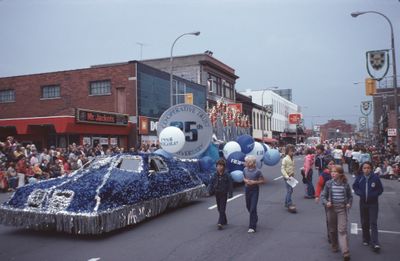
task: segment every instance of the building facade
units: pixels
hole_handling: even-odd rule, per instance
[[[125,148],[133,147],[143,140],[149,140],[152,133],[146,132],[144,124],[138,128],[139,118],[144,119],[148,117],[147,122],[151,125],[150,119],[156,119],[170,106],[168,74],[135,61],[125,63],[91,66],[91,68],[0,78],[0,140],[4,140],[6,136],[14,136],[22,143],[33,143],[39,148],[52,146],[65,147],[70,144],[115,145]],[[175,76],[176,84],[195,94],[194,104],[205,109],[206,100],[205,87]],[[182,102],[181,98],[178,94],[175,102]]]
[[[283,140],[292,134],[296,134],[296,124],[289,124],[288,117],[292,113],[298,113],[299,109],[299,106],[279,95],[272,90],[247,90],[241,93],[252,98],[252,102],[262,107],[257,109],[255,105],[252,115],[253,121],[253,137],[259,139],[268,139]],[[272,106],[272,115],[267,113],[264,106]],[[261,136],[263,132],[264,137]]]
[[[183,56],[177,56],[173,57],[173,74],[177,76],[207,87],[207,109],[211,108],[216,105],[218,100],[222,99],[227,103],[235,103],[236,98],[235,95],[235,85],[236,81],[239,77],[235,74],[235,70],[233,68],[214,58],[212,52],[206,51],[206,53]],[[146,60],[141,61],[141,62],[150,66],[164,71],[168,73],[170,72],[170,57],[165,58]]]
[[[320,129],[321,141],[335,141],[339,139],[345,139],[343,138],[351,139],[353,135],[356,128],[356,126],[348,123],[347,124],[345,120],[337,120],[331,119],[333,120],[329,120],[326,124],[320,125]]]

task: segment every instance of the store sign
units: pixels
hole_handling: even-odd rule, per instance
[[[77,108],[76,111],[76,121],[79,123],[102,124],[107,125],[128,126],[128,115],[124,114],[120,114],[107,112],[103,112],[87,110]]]
[[[83,137],[83,144],[86,145],[92,145],[91,142],[91,137]]]
[[[195,105],[183,104],[178,104],[170,108],[161,115],[157,127],[158,137],[163,129],[169,126],[174,126],[180,128],[185,135],[185,146],[178,152],[174,154],[177,156],[183,158],[195,158],[201,155],[209,146],[212,138],[212,127],[210,119],[207,113],[203,110]]]
[[[114,138],[110,138],[110,145],[117,145],[118,143],[118,138],[112,137]]]
[[[144,116],[139,116],[139,134],[142,135],[148,135],[155,136],[157,135],[157,131],[158,119],[156,118],[152,118]]]
[[[390,137],[396,137],[397,135],[397,130],[394,128],[389,128],[387,131],[387,135]]]
[[[235,109],[237,112],[243,113],[243,111],[242,104],[240,103],[237,103],[233,104],[228,104],[228,107],[231,108]]]
[[[301,118],[302,118],[300,113],[293,113],[288,115],[289,124],[300,124],[301,120]]]

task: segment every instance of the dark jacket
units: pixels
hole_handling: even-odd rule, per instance
[[[226,172],[222,175],[218,175],[218,173],[214,173],[214,174],[211,178],[210,182],[208,186],[208,190],[209,194],[222,193],[229,193],[229,197],[232,197],[233,189],[233,182],[230,174]]]
[[[378,198],[383,192],[383,187],[381,182],[379,176],[373,173],[369,174],[368,183],[367,185],[367,178],[363,175],[358,175],[353,184],[353,189],[356,195],[360,196],[360,202],[369,203],[376,203],[378,202]]]
[[[321,172],[325,169],[327,164],[325,162],[325,156],[323,155],[317,155],[315,161],[315,167]]]

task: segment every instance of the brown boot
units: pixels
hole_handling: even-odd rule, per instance
[[[349,253],[345,253],[343,256],[343,260],[345,261],[349,261],[350,259],[350,254]]]
[[[332,244],[332,249],[331,247],[332,251],[333,252],[335,253],[339,251],[339,249],[337,245]]]

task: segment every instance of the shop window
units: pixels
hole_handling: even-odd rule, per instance
[[[98,81],[90,82],[90,95],[107,95],[111,94],[111,81],[107,80],[103,80],[105,81]]]
[[[0,103],[15,102],[15,90],[9,89],[11,90],[1,90],[0,93]]]
[[[60,86],[58,85],[53,85],[51,86],[43,86],[42,89],[42,98],[44,99],[59,98],[60,96]]]

